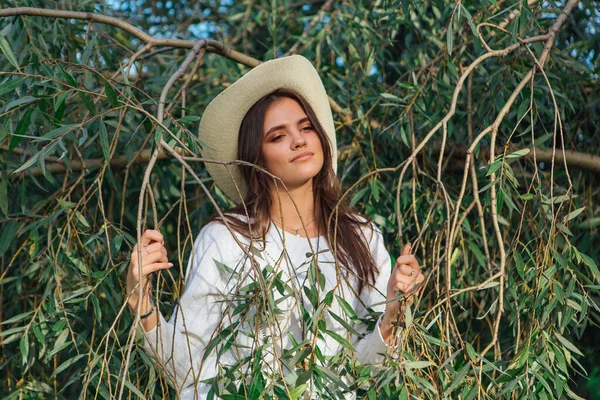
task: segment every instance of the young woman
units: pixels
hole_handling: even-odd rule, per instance
[[[410,293],[424,278],[408,244],[393,269],[380,232],[364,218],[352,212],[345,202],[340,202],[340,186],[336,176],[336,143],[333,121],[325,89],[313,65],[300,55],[268,61],[253,69],[215,98],[204,112],[200,126],[200,138],[204,145],[203,157],[218,161],[242,160],[244,165],[206,164],[218,188],[239,204],[221,217],[217,217],[204,226],[195,241],[186,274],[185,289],[170,320],[166,321],[151,299],[147,284],[150,273],[173,266],[168,261],[163,237],[158,231],[148,230],[142,235],[141,270],[135,245],[127,278],[128,304],[135,312],[140,301],[145,351],[162,366],[183,398],[205,398],[211,391],[231,390],[230,386],[223,388],[222,381],[238,379],[246,391],[252,383],[231,371],[246,371],[259,365],[264,377],[282,382],[288,391],[299,383],[295,374],[303,370],[301,353],[309,347],[309,361],[327,365],[348,354],[360,363],[381,363],[388,347],[397,341],[392,334],[399,315],[398,292]],[[368,325],[368,315],[380,316],[376,323]],[[138,295],[139,284],[144,288],[142,297]]]

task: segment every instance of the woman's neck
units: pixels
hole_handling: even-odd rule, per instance
[[[292,233],[298,232],[299,235],[313,237],[319,234],[318,224],[316,220],[316,213],[312,180],[305,185],[287,191],[281,188],[278,192],[273,191],[272,195],[271,218],[277,225]],[[306,232],[302,229],[303,225],[306,227]]]

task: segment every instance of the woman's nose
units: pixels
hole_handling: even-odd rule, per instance
[[[302,147],[306,145],[306,139],[304,135],[299,131],[297,131],[293,133],[292,138],[292,145],[293,149]]]

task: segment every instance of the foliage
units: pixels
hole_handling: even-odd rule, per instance
[[[274,2],[151,1],[55,3],[25,0],[17,5],[113,15],[161,38],[215,39],[261,61],[293,52],[313,59],[334,102],[340,158],[339,173],[354,205],[382,228],[393,256],[399,255],[400,241],[411,241],[429,277],[414,306],[406,310],[407,324],[396,354],[382,366],[356,365],[347,351],[328,362],[320,357],[318,347],[301,342],[287,354],[297,371],[285,378],[261,373],[262,349],[259,345],[244,362],[248,369],[230,368],[221,381],[229,393],[222,398],[300,398],[308,393],[321,398],[339,398],[351,375],[361,398],[573,398],[596,395],[600,280],[598,268],[600,215],[598,173],[577,166],[578,157],[600,154],[599,2],[581,1],[565,19],[544,67],[518,91],[514,90],[543,54],[544,41],[519,46],[519,40],[546,34],[566,5],[566,1],[528,2],[472,0],[453,4],[441,0],[405,1]],[[114,26],[69,18],[17,16],[0,21],[0,161],[1,258],[0,393],[5,398],[171,397],[175,394],[149,357],[134,343],[133,316],[126,307],[122,280],[136,235],[138,206],[143,208],[143,226],[160,227],[177,268],[156,281],[161,310],[168,316],[181,291],[186,262],[195,234],[216,208],[180,161],[161,151],[142,199],[142,178],[161,139],[186,156],[198,154],[197,125],[206,103],[249,68],[216,52],[202,53],[168,94],[163,122],[157,99],[190,50],[176,47],[145,48],[141,39]],[[288,296],[294,295],[277,274],[267,269],[254,277],[258,282],[241,313],[250,313],[270,298],[259,283],[268,282]],[[221,208],[229,205],[199,162],[188,160]],[[459,85],[469,65],[487,52],[486,44],[496,51],[514,45],[515,51],[486,59]],[[217,339],[224,346],[236,337],[235,330],[224,327]],[[331,305],[332,296],[309,297],[315,309]],[[359,322],[350,307],[337,317],[349,323]],[[491,126],[508,104],[504,119],[480,139],[476,137]],[[429,139],[426,134],[448,115],[452,115]],[[311,321],[316,336],[323,320]],[[414,158],[410,156],[423,140],[425,145]],[[563,163],[563,149],[575,153]],[[0,0],[2,10],[17,4]],[[343,336],[337,338],[347,348],[351,346]],[[318,278],[306,291],[318,288]]]

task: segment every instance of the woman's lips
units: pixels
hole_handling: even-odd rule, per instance
[[[294,157],[290,162],[303,161],[307,160],[308,159],[314,155],[314,153],[310,152],[304,152]]]

